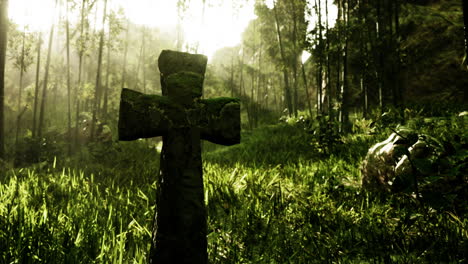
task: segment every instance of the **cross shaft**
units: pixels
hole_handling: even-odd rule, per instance
[[[207,60],[205,56],[164,50],[160,55],[159,64],[163,96],[149,95],[126,89],[122,91],[119,120],[119,140],[126,140],[163,136],[163,147],[161,153],[160,171],[157,184],[157,195],[155,221],[149,263],[207,263],[207,239],[206,210],[204,200],[203,176],[200,140],[205,139],[219,144],[232,145],[240,142],[240,109],[239,100],[234,98],[201,99],[204,76]]]

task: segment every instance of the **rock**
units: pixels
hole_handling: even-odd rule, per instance
[[[395,167],[411,145],[417,141],[417,135],[407,130],[402,130],[397,133],[393,133],[384,141],[378,143],[371,147],[368,152],[366,157],[363,162],[361,170],[362,174],[362,184],[363,188],[371,191],[390,192],[394,181],[396,177],[395,172]]]

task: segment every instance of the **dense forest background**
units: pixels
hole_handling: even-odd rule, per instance
[[[220,49],[210,56],[204,84],[204,98],[231,96],[241,98],[242,144],[230,148],[203,143],[206,198],[209,217],[209,256],[212,263],[262,263],[383,262],[387,263],[438,262],[462,263],[468,258],[467,205],[467,120],[468,84],[466,15],[461,0],[259,0],[254,2],[256,18],[249,23],[238,45]],[[2,32],[6,33],[3,114],[3,141],[0,183],[0,262],[49,263],[143,263],[148,249],[154,208],[155,173],[158,169],[160,138],[119,143],[117,133],[121,88],[129,88],[146,93],[161,94],[157,57],[163,49],[198,53],[198,44],[186,42],[180,28],[156,28],[133,23],[122,9],[107,8],[111,0],[56,0],[56,22],[47,32],[34,30],[33,25],[19,25],[5,19],[7,1],[1,1],[3,10]],[[427,162],[411,164],[415,177],[429,176],[401,194],[365,192],[361,188],[362,174],[360,170],[369,148],[399,129],[432,139],[434,154]],[[178,19],[183,21],[191,0],[178,0]],[[216,1],[202,0],[204,9],[216,5]],[[249,1],[233,0],[233,8],[238,8]],[[424,188],[438,191],[419,196]]]

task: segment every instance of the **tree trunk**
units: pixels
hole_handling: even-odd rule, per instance
[[[300,54],[297,41],[297,16],[295,2],[291,0],[291,4],[293,24],[292,40],[294,48],[294,57],[295,55],[294,61],[292,67],[294,79],[293,86],[293,98],[294,116],[297,117],[298,115],[298,70],[297,68],[298,64],[297,62]]]
[[[260,89],[262,82],[262,77],[263,77],[261,72],[262,66],[262,40],[260,37],[260,42],[258,50],[259,50],[258,61],[258,73],[257,78],[258,78],[257,82],[256,97],[257,98],[256,103],[253,110],[254,114],[254,127],[258,127],[259,117],[259,109],[261,106],[261,94]]]
[[[109,26],[108,44],[107,53],[107,60],[106,79],[106,83],[104,87],[104,94],[102,112],[102,116],[104,121],[106,121],[107,120],[108,104],[109,83],[110,79],[110,55],[111,45],[110,47],[111,40],[111,36],[110,32],[111,26],[110,20],[108,24]]]
[[[79,120],[80,106],[81,102],[79,93],[81,89],[82,81],[83,58],[84,54],[83,45],[79,48],[79,52],[78,77],[77,86],[75,90],[75,103],[76,107],[75,118],[75,123],[74,148],[78,150],[79,128]],[[80,38],[83,39],[84,37],[84,30],[85,10],[85,6],[86,0],[82,0],[81,13],[80,34]]]
[[[25,49],[26,28],[23,28],[22,41],[22,49],[21,53],[20,72],[19,89],[18,100],[17,109],[18,113],[16,126],[15,145],[15,149],[17,148],[19,135],[21,127],[20,122],[21,124],[21,115],[22,117],[21,113],[20,115],[21,107],[23,84],[23,80],[25,69],[24,61]]]
[[[394,9],[395,37],[394,41],[396,46],[395,47],[396,52],[395,69],[395,83],[394,87],[396,99],[396,105],[402,105],[404,102],[402,90],[402,84],[400,76],[401,69],[400,60],[400,55],[401,57],[400,50],[400,31],[399,18],[400,2],[399,0],[395,0],[394,3],[395,6]]]
[[[285,53],[284,48],[280,27],[276,2],[276,0],[274,0],[273,3],[273,7],[275,20],[277,35],[280,52],[283,64],[283,75],[285,87],[285,97],[287,105],[288,111],[288,115],[291,116],[293,109],[291,94],[289,82],[289,77],[286,66],[287,62]]]
[[[376,73],[378,85],[378,90],[379,106],[381,110],[381,112],[384,104],[383,91],[383,75],[382,77],[383,52],[381,49],[379,53],[378,51],[378,67],[376,67]],[[382,33],[381,12],[381,8],[380,1],[377,1],[377,5],[376,32],[377,39],[378,45],[376,46],[380,49],[384,48],[381,46],[382,41]]]
[[[349,40],[348,36],[349,16],[349,5],[348,1],[344,0],[343,3],[343,15],[345,28],[344,33],[344,38],[343,61],[342,84],[342,104],[341,111],[342,109],[341,120],[341,132],[348,132],[349,124],[349,101],[350,97],[348,81],[348,67],[347,63],[348,53],[348,44]]]
[[[468,3],[466,0],[462,0],[463,8],[464,26],[465,44],[465,63],[467,66],[467,70],[468,68]]]
[[[71,133],[71,121],[72,123],[71,116],[71,86],[70,65],[70,43],[69,22],[69,3],[70,2],[66,1],[66,54],[67,82],[67,119],[68,127],[67,131],[68,143],[67,141],[68,149],[68,154],[71,155],[71,138],[72,140]]]
[[[234,97],[234,52],[235,51],[231,50],[231,59],[230,76],[230,83],[231,97]]]
[[[309,117],[312,117],[312,107],[311,105],[309,92],[308,87],[304,64],[302,62],[301,66],[302,70],[302,74],[304,85],[305,90],[307,99],[308,109],[309,113]]]
[[[142,37],[142,41],[138,58],[137,66],[136,77],[135,86],[134,90],[138,90],[139,77],[141,64],[143,59],[144,41],[145,43],[144,37],[144,33],[143,31]]]
[[[244,54],[245,54],[242,46],[241,45],[242,53],[240,64],[240,85],[239,83],[240,95],[240,96],[243,101],[243,96],[245,95],[244,88],[243,68],[244,68]]]
[[[100,33],[100,38],[98,56],[98,62],[96,78],[95,89],[93,104],[92,120],[91,125],[90,136],[90,140],[93,141],[94,140],[96,123],[97,123],[97,114],[99,110],[100,102],[101,79],[102,56],[103,51],[104,39],[104,30],[106,18],[107,4],[107,0],[104,0],[104,9],[103,14],[102,29]]]
[[[4,142],[4,99],[5,77],[5,72],[6,50],[7,42],[8,20],[8,0],[0,0],[0,61],[0,159],[5,159]]]
[[[130,20],[128,20],[127,23],[126,35],[124,53],[124,60],[123,64],[122,75],[121,88],[125,88],[126,76],[127,59],[128,53],[129,36]]]
[[[322,114],[323,110],[323,104],[322,106],[323,98],[323,52],[322,48],[323,42],[322,28],[321,11],[321,0],[316,0],[315,3],[316,11],[318,18],[318,29],[319,45],[318,43],[319,54],[317,70],[317,97],[318,95],[317,102],[317,114]]]
[[[328,18],[329,20],[328,4],[328,0],[325,0],[326,25],[326,63],[327,61],[326,68],[326,90],[327,104],[327,108],[329,119],[330,120],[334,120],[333,116],[332,101],[331,75],[330,54],[329,25]]]
[[[42,40],[42,33],[39,33],[37,49],[37,56],[36,71],[35,86],[34,97],[33,116],[32,133],[32,137],[35,138],[37,134],[36,124],[37,122],[36,118],[37,116],[37,109],[39,97],[39,92],[40,86],[39,82],[40,70],[41,52]]]
[[[41,104],[39,117],[38,136],[41,137],[43,132],[45,119],[45,110],[47,99],[47,89],[49,74],[50,62],[52,50],[54,31],[55,28],[53,23],[51,27],[49,38],[48,51],[46,63],[46,64],[43,87],[43,91]],[[57,7],[57,0],[56,0],[55,7]]]
[[[143,45],[142,62],[143,66],[142,71],[143,69],[143,93],[146,93],[146,57],[146,28],[144,25],[143,30]]]

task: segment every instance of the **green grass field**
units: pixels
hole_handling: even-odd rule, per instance
[[[464,263],[468,258],[468,222],[466,215],[446,208],[436,209],[405,194],[390,196],[378,196],[364,192],[360,187],[360,165],[370,145],[388,136],[388,130],[372,135],[358,133],[341,138],[329,154],[317,151],[313,135],[305,133],[301,126],[284,123],[243,133],[241,144],[230,147],[218,147],[204,143],[204,167],[205,195],[208,213],[209,263]],[[116,143],[112,146],[96,146],[86,153],[79,164],[73,160],[49,162],[35,167],[11,170],[3,173],[0,182],[0,263],[146,263],[146,255],[149,249],[154,211],[156,173],[158,169],[158,152],[143,141],[129,143]],[[463,132],[464,127],[452,122],[452,127],[426,129],[438,134],[440,129]]]

